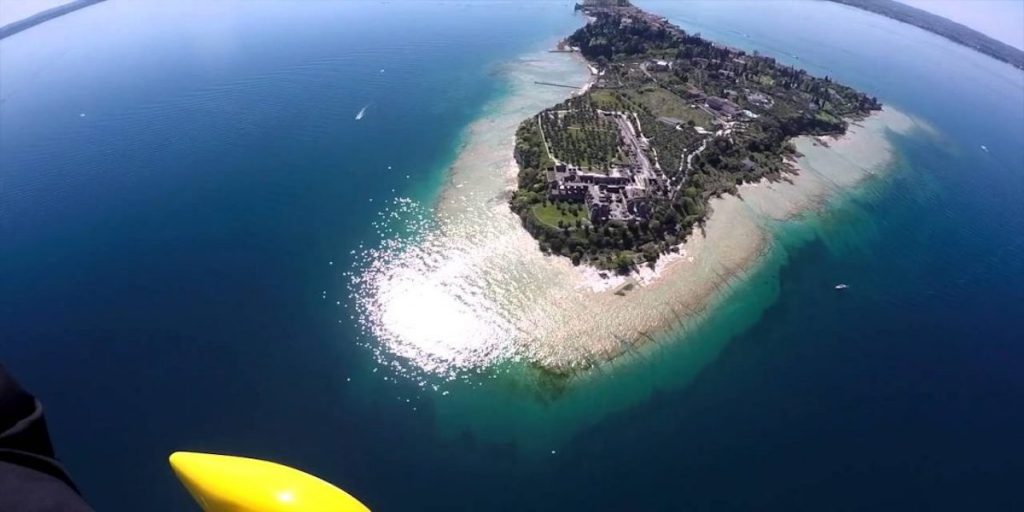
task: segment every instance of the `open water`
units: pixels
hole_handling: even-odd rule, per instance
[[[569,2],[134,2],[110,0],[0,41],[0,359],[43,400],[57,448],[87,498],[99,510],[187,510],[191,503],[165,462],[174,449],[203,450],[272,459],[308,470],[352,492],[375,510],[773,510],[1019,510],[1024,461],[1024,73],[913,27],[827,2],[641,2],[642,6],[716,41],[763,53],[855,86],[932,125],[934,133],[892,137],[898,156],[891,173],[843,196],[825,212],[777,227],[775,250],[699,328],[632,363],[554,393],[525,389],[457,367],[454,380],[396,370],[360,322],[351,284],[368,250],[395,236],[380,223],[399,204],[407,211],[396,231],[415,231],[438,199],[474,123],[499,115],[532,72],[581,79],[579,62],[543,51],[583,23]]]

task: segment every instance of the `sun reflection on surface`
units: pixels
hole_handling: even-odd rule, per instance
[[[487,247],[472,242],[471,237],[443,219],[428,220],[432,214],[424,214],[420,206],[410,200],[396,200],[393,207],[384,212],[377,231],[386,239],[379,246],[362,254],[353,276],[351,289],[362,330],[377,340],[375,350],[382,363],[392,364],[396,357],[418,369],[446,377],[455,377],[459,372],[487,367],[515,356],[515,327],[506,314],[490,296],[490,286],[479,271],[489,256]],[[389,226],[406,225],[404,236],[395,236],[396,230]]]

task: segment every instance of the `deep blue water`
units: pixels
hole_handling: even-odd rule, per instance
[[[1015,485],[1024,478],[1024,146],[1024,73],[911,27],[828,3],[643,2],[644,6],[717,41],[769,54],[859,87],[936,127],[936,136],[898,137],[899,163],[890,177],[871,184],[832,213],[783,235],[788,259],[779,274],[780,298],[685,389],[667,389],[584,430],[545,460],[520,456],[514,444],[489,444],[468,433],[453,440],[437,435],[429,398],[414,411],[388,394],[356,397],[346,391],[346,376],[363,372],[370,359],[333,299],[346,288],[336,270],[349,266],[350,253],[375,237],[370,225],[385,200],[401,194],[428,201],[438,190],[463,128],[503,94],[502,63],[549,44],[581,23],[567,3],[233,3],[156,5],[112,0],[6,39],[0,51],[0,358],[44,401],[57,447],[89,500],[100,510],[182,510],[190,503],[166,465],[166,454],[182,448],[244,454],[298,465],[348,489],[376,510],[757,509],[1013,509],[1022,506]],[[831,284],[849,282],[853,293],[835,294]]]

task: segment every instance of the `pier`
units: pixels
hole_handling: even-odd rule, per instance
[[[534,81],[534,84],[566,88],[574,89],[578,89],[581,87],[577,86],[569,85],[549,82],[541,81]]]

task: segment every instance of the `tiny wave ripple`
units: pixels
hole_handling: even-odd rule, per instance
[[[423,372],[451,379],[460,375],[514,359],[518,354],[516,324],[490,293],[494,286],[483,269],[490,256],[489,244],[479,242],[479,231],[465,229],[409,199],[399,198],[381,213],[375,227],[383,239],[379,246],[357,255],[349,286],[350,297],[357,311],[356,317],[363,334],[373,339],[367,342],[380,363],[402,373]]]

